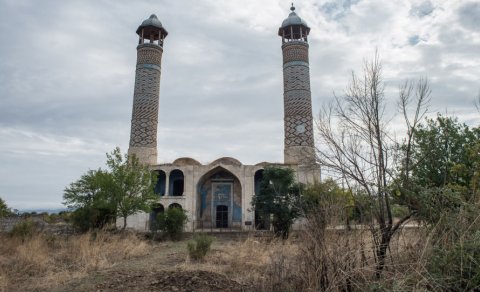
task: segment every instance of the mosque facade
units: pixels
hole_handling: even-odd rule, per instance
[[[127,227],[139,230],[149,230],[150,224],[157,214],[168,208],[178,207],[186,211],[188,218],[186,229],[190,231],[201,229],[230,229],[247,230],[267,228],[259,219],[251,205],[252,198],[259,189],[264,169],[269,166],[290,168],[295,171],[297,182],[312,183],[320,179],[320,169],[315,159],[308,51],[309,50],[308,37],[310,29],[306,22],[298,16],[293,5],[291,11],[278,30],[283,54],[284,152],[284,163],[274,163],[264,162],[253,165],[245,165],[233,157],[220,158],[208,164],[203,164],[192,158],[185,157],[176,159],[171,163],[157,164],[157,133],[161,68],[163,48],[168,32],[156,16],[152,15],[139,26],[136,32],[139,37],[137,49],[137,57],[130,140],[128,154],[136,156],[141,163],[148,165],[158,174],[155,192],[158,196],[158,202],[151,213],[138,213],[127,218]]]

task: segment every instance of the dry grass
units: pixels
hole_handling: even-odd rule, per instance
[[[275,275],[284,278],[287,271],[286,267],[294,263],[295,258],[299,255],[299,250],[297,244],[292,239],[285,242],[281,240],[274,240],[249,237],[245,240],[222,242],[215,242],[212,251],[206,256],[204,261],[200,262],[191,262],[187,260],[180,268],[184,270],[204,270],[212,272],[224,274],[231,279],[243,284],[248,284],[257,283],[257,288],[269,286],[273,280],[272,276]]]
[[[281,240],[264,240],[252,237],[239,241],[215,242],[212,250],[202,262],[192,262],[188,260],[179,267],[185,271],[202,270],[223,274],[240,283],[248,285],[255,291],[362,291],[382,287],[386,289],[393,289],[396,284],[405,287],[413,287],[415,283],[420,281],[425,259],[422,254],[426,245],[425,240],[425,229],[421,228],[402,229],[392,241],[384,276],[380,281],[375,278],[375,270],[374,251],[370,231],[366,230],[325,230],[319,233],[309,230],[299,232],[285,243]]]
[[[375,261],[372,237],[369,230],[362,229],[352,230],[319,229],[317,224],[310,227],[296,233],[287,241],[255,237],[239,240],[220,238],[212,244],[212,249],[202,262],[191,262],[187,257],[185,242],[165,243],[151,245],[131,234],[92,233],[65,238],[37,235],[24,241],[16,238],[0,237],[0,291],[23,290],[48,290],[60,286],[74,278],[82,278],[90,272],[109,268],[121,262],[125,273],[129,274],[127,259],[148,254],[158,255],[156,262],[171,261],[160,270],[206,271],[222,274],[256,291],[405,291],[432,290],[432,280],[428,276],[427,266],[432,250],[432,241],[431,232],[426,228],[411,228],[399,230],[392,240],[388,254],[386,265],[381,279],[375,279]],[[143,257],[141,262],[145,261],[145,269],[150,271],[152,262]]]
[[[24,241],[18,238],[0,235],[0,280],[0,291],[11,291],[14,286],[16,290],[48,289],[62,284],[71,279],[84,276],[91,271],[110,267],[123,260],[149,253],[150,247],[146,242],[139,239],[133,234],[113,234],[102,232],[96,232],[62,238],[44,234],[37,234]]]

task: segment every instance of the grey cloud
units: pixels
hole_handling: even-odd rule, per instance
[[[434,10],[435,9],[433,5],[430,1],[427,0],[417,5],[412,6],[412,7],[409,12],[411,16],[419,17],[420,18],[430,15]]]
[[[359,2],[361,0],[342,0],[340,1],[330,1],[326,2],[323,4],[319,5],[319,9],[324,13],[327,18],[333,20],[337,20],[347,15],[350,11],[352,6]]]
[[[420,41],[420,37],[417,35],[412,35],[414,36],[410,36],[408,39],[409,44],[413,46],[417,45]]]
[[[472,30],[477,32],[480,31],[480,3],[476,2],[465,3],[459,10],[458,13],[459,20],[463,27],[467,29]]]
[[[60,206],[63,188],[90,168],[103,167],[106,152],[119,145],[124,152],[128,149],[137,39],[135,30],[142,20],[155,12],[169,32],[165,45],[162,66],[158,139],[159,161],[170,162],[181,156],[190,156],[202,162],[211,161],[221,156],[233,156],[245,163],[282,160],[283,134],[282,62],[280,38],[276,35],[279,23],[289,14],[288,5],[280,1],[270,0],[271,10],[265,6],[260,9],[254,0],[240,2],[203,0],[199,1],[138,1],[134,3],[117,1],[24,1],[0,0],[0,108],[0,196],[15,208],[30,208],[42,205]],[[434,45],[420,41],[417,45],[404,48],[420,55],[419,59],[397,61],[388,39],[400,28],[387,26],[398,22],[389,21],[399,16],[390,5],[383,5],[381,1],[362,0],[358,1],[313,1],[297,4],[297,11],[312,27],[310,42],[311,80],[314,116],[322,104],[332,99],[332,91],[342,94],[352,70],[360,72],[363,58],[369,58],[376,44],[371,40],[380,33],[386,35],[381,44],[395,67],[389,71],[388,82],[395,87],[405,79],[427,74],[432,81],[435,109],[441,110],[447,107],[464,116],[473,116],[465,104],[470,105],[469,92],[478,93],[478,79],[472,80],[470,76],[479,76],[478,45],[469,41],[459,24],[439,23],[432,28],[432,35],[439,35],[440,43]],[[355,5],[363,5],[359,15],[352,12]],[[253,14],[244,7],[258,8]],[[13,36],[12,31],[23,32]]]

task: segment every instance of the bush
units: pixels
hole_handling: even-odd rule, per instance
[[[475,291],[480,285],[480,206],[472,204],[473,205],[466,205],[457,212],[444,212],[441,218],[432,229],[430,233],[430,239],[432,242],[432,248],[426,266],[428,273],[425,277],[430,280],[432,287],[437,290],[460,291]]]
[[[444,289],[454,291],[473,291],[480,286],[480,232],[477,231],[474,235],[464,241],[458,241],[453,244],[447,250],[443,247],[435,247],[427,266],[432,283],[438,285],[437,289]]]
[[[37,230],[37,226],[35,224],[31,219],[28,219],[23,221],[16,224],[9,233],[11,237],[17,237],[22,239],[22,242],[25,242],[26,239],[32,237],[34,233],[35,234]]]
[[[104,227],[106,224],[112,221],[112,218],[116,218],[111,210],[107,209],[88,207],[83,207],[75,210],[71,215],[72,224],[80,231],[85,232],[91,229]]]
[[[196,260],[202,260],[208,252],[213,241],[213,237],[209,236],[205,234],[202,234],[198,236],[192,241],[188,242],[187,247],[188,252],[191,259]]]
[[[170,208],[165,212],[161,213],[157,215],[156,221],[154,225],[154,230],[160,230],[172,240],[177,240],[181,239],[183,232],[184,226],[188,219],[185,211],[180,208]]]

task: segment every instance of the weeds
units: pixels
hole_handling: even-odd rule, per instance
[[[198,260],[202,260],[210,249],[210,247],[213,241],[213,237],[209,236],[205,234],[201,234],[196,237],[193,241],[188,242],[187,247],[188,252],[191,259],[198,261]]]
[[[64,283],[68,280],[86,275],[90,271],[107,268],[122,260],[148,253],[150,249],[149,245],[132,234],[124,235],[116,235],[98,231],[95,238],[89,233],[63,238],[62,237],[54,238],[50,235],[34,234],[27,238],[0,235],[0,280],[0,291],[43,289],[50,289]]]
[[[30,238],[35,234],[37,233],[37,227],[34,222],[30,219],[28,219],[23,221],[16,224],[9,233],[10,237],[20,238],[23,243],[26,239]]]

